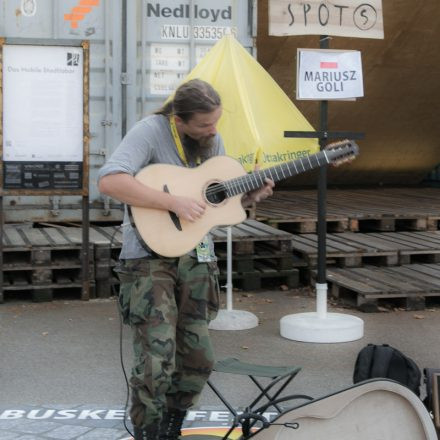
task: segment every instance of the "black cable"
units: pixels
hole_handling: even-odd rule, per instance
[[[119,317],[120,327],[119,350],[120,348],[120,361],[126,385],[126,399],[124,409],[124,417],[123,422],[126,430],[133,438],[134,435],[129,429],[127,425],[127,418],[126,418],[128,407],[130,392],[130,388],[128,379],[125,368],[123,356],[123,337],[122,339],[123,331],[123,324],[119,301],[116,300]],[[114,285],[112,285],[113,294],[117,294]]]
[[[134,437],[134,434],[130,430],[127,425],[127,413],[130,394],[130,389],[129,382],[126,371],[124,363],[123,352],[123,325],[122,314],[118,297],[118,293],[116,290],[115,283],[111,283],[112,294],[116,297],[117,312],[118,312],[120,328],[119,335],[119,346],[120,362],[124,378],[126,385],[126,399],[124,409],[124,416],[123,423],[126,430],[128,434]],[[116,227],[111,237],[110,243],[109,262],[109,268],[111,268],[112,256],[112,249],[116,233],[120,231],[123,225],[121,225]]]

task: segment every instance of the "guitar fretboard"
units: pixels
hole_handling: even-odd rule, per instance
[[[310,155],[294,161],[280,164],[273,167],[257,171],[251,174],[236,178],[223,182],[223,185],[226,190],[226,195],[230,197],[255,190],[264,186],[266,177],[276,182],[291,177],[329,163],[332,161],[328,158],[327,152],[324,150],[316,154]]]

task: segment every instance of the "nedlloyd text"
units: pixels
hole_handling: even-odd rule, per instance
[[[173,7],[164,6],[159,3],[147,3],[146,12],[148,18],[154,17],[159,18],[168,18],[172,17],[177,18],[184,18],[188,19],[191,18],[208,20],[212,22],[218,22],[220,18],[224,20],[231,20],[232,16],[232,10],[231,5],[224,9],[202,8],[195,3],[191,11],[190,5],[180,4],[179,6],[172,8]]]

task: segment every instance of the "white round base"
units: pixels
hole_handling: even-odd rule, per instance
[[[223,309],[218,312],[217,316],[214,320],[210,322],[209,329],[216,330],[241,330],[250,329],[258,326],[258,318],[252,313],[247,311],[235,310],[225,310]]]
[[[315,311],[308,313],[295,314],[284,316],[280,321],[280,332],[282,337],[293,340],[303,342],[326,343],[334,343],[347,342],[357,340],[363,337],[364,329],[364,324],[363,320],[357,317],[338,313],[328,313],[323,317],[319,317]]]

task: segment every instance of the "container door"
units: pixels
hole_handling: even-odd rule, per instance
[[[0,34],[8,39],[17,39],[17,43],[24,41],[34,44],[55,44],[60,40],[90,40],[90,94],[89,98],[90,118],[90,184],[91,220],[105,220],[113,216],[108,199],[104,200],[98,193],[96,182],[97,171],[109,155],[119,143],[122,135],[121,112],[121,49],[122,45],[121,4],[120,0],[86,0],[80,3],[76,0],[3,0],[0,10]],[[77,221],[81,219],[81,198],[76,196],[57,196],[49,197],[13,196],[5,198],[5,214],[7,222],[29,221],[34,222],[42,221],[46,222]]]
[[[233,33],[243,46],[253,53],[254,2],[242,0],[171,0],[153,1],[145,0],[134,2],[128,2],[127,19],[127,68],[128,76],[133,79],[127,87],[127,94],[130,98],[127,102],[127,129],[131,127],[135,122],[156,110],[176,88],[193,68],[222,36],[228,33]],[[137,18],[138,29],[131,25]]]

